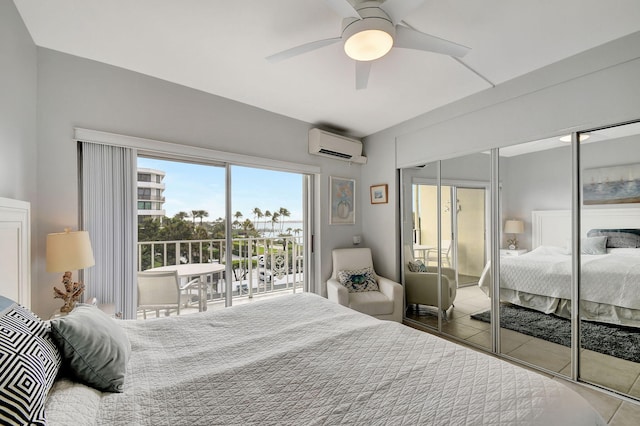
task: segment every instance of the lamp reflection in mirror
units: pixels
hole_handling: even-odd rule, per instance
[[[67,227],[63,233],[53,233],[47,235],[46,250],[46,268],[47,272],[64,272],[62,279],[64,287],[62,290],[54,287],[54,298],[61,298],[65,303],[59,310],[63,313],[68,313],[74,308],[76,303],[84,292],[85,287],[83,283],[72,281],[72,271],[86,268],[94,265],[95,263],[88,232],[84,231],[71,232]]]
[[[507,240],[508,248],[512,250],[518,249],[518,243],[516,235],[524,233],[524,226],[523,221],[519,220],[506,220],[504,227],[504,234],[512,234],[512,238]]]

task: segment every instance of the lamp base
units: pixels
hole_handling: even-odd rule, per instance
[[[64,286],[64,291],[54,286],[54,298],[60,298],[66,303],[60,308],[60,312],[65,313],[72,311],[80,297],[84,292],[85,287],[83,283],[77,282],[72,282],[72,273],[68,271],[64,273],[61,281]]]
[[[518,249],[518,243],[516,238],[515,237],[511,239],[508,239],[507,241],[508,247],[511,251],[512,250]]]

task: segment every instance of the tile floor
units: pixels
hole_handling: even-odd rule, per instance
[[[488,310],[491,302],[477,286],[459,287],[455,303],[455,307],[448,312],[448,320],[443,323],[443,331],[464,341],[490,349],[491,339],[488,323],[470,319],[471,314]],[[503,353],[519,360],[568,376],[570,372],[570,348],[509,330],[502,329],[501,348]],[[640,399],[640,364],[612,357],[584,349],[581,353],[582,359],[582,377],[587,380],[630,395]],[[609,424],[618,426],[631,425],[640,425],[640,403],[628,401],[606,393],[556,377],[553,379],[563,382],[587,399]],[[410,306],[406,317],[433,327],[437,327],[437,317],[433,315],[433,310],[421,306],[418,311]]]

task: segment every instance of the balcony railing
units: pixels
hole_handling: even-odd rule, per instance
[[[233,238],[232,243],[232,278],[224,280],[219,279],[215,273],[207,277],[207,300],[224,299],[226,282],[231,282],[233,297],[251,297],[255,295],[287,291],[301,291],[304,286],[303,261],[304,257],[302,237],[289,236],[270,238]],[[138,243],[138,270],[141,271],[156,267],[189,263],[216,263],[225,264],[225,255],[226,245],[224,239],[210,239],[206,240],[156,241]]]

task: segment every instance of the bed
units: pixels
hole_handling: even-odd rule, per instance
[[[559,382],[490,356],[397,323],[379,320],[354,311],[313,294],[306,293],[289,295],[215,311],[150,320],[109,320],[124,332],[131,346],[121,392],[102,392],[64,376],[56,379],[46,399],[45,410],[49,425],[196,425],[285,424],[298,425],[327,424],[431,424],[454,425],[478,424],[601,425],[605,423],[584,399]]]
[[[636,327],[640,327],[640,220],[640,211],[636,209],[602,209],[594,211],[586,211],[583,215],[583,229],[589,229],[582,238],[581,269],[581,318],[585,320]],[[546,211],[533,213],[533,250],[521,256],[500,258],[500,301],[517,305],[566,318],[571,316],[571,295],[572,255],[567,246],[570,241],[570,217],[568,211]],[[491,295],[490,265],[486,265],[478,284],[487,295]],[[637,228],[612,228],[616,225],[633,226]]]

